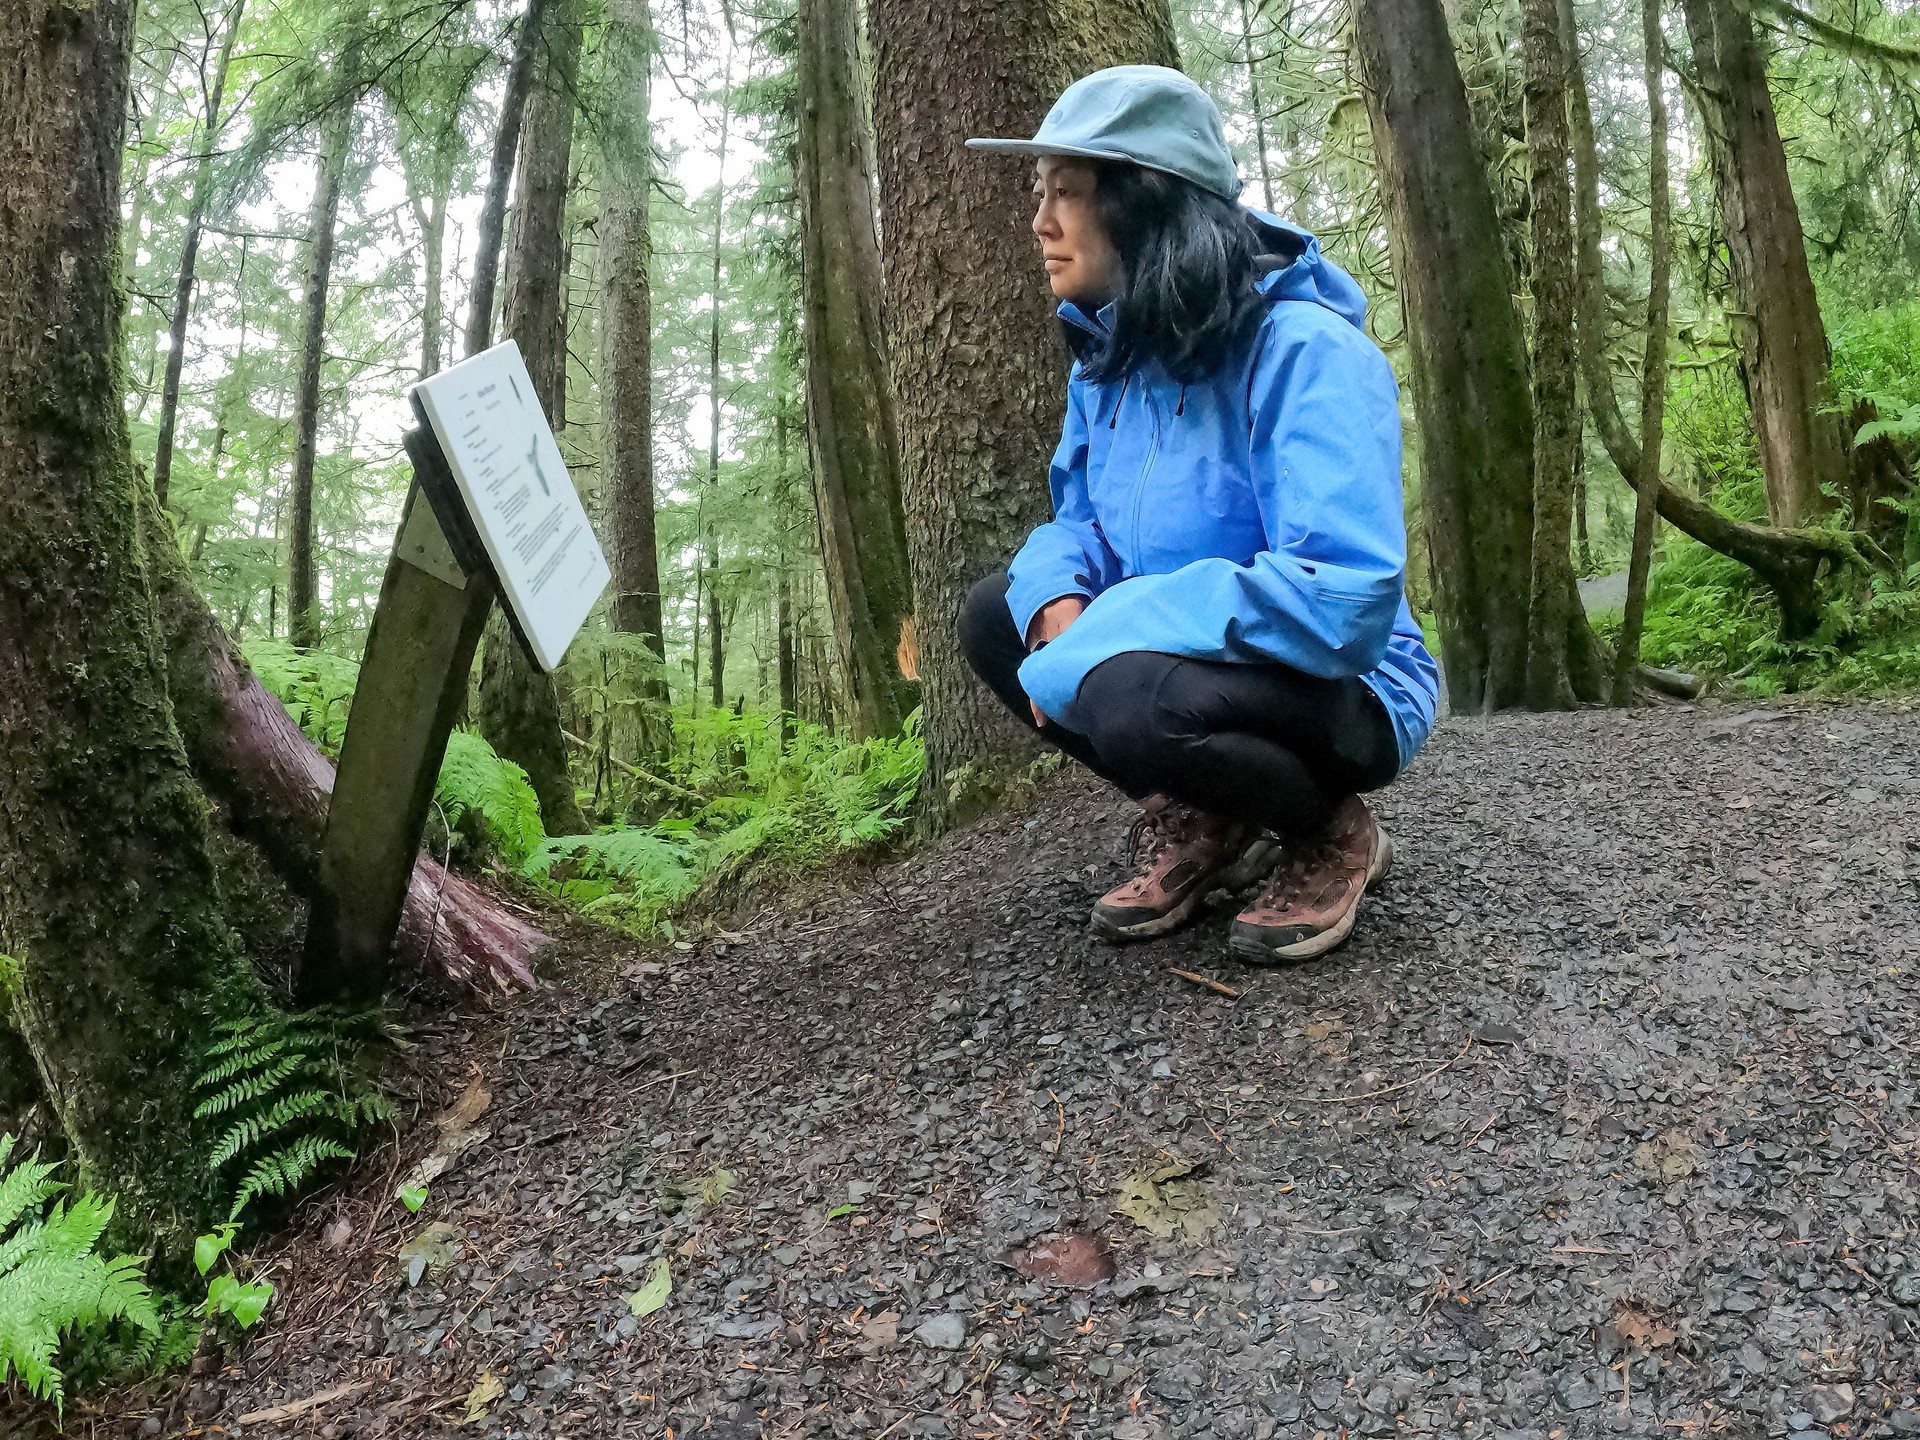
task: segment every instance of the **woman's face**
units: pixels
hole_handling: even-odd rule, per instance
[[[1037,208],[1031,227],[1039,242],[1052,293],[1060,300],[1071,301],[1087,309],[1097,309],[1118,294],[1122,277],[1121,260],[1097,214],[1094,199],[1097,176],[1092,164],[1066,157],[1044,156],[1037,161],[1034,192]]]

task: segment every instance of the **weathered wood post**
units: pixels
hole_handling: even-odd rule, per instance
[[[476,649],[495,595],[492,571],[464,536],[457,549],[429,496],[428,486],[441,488],[451,520],[459,501],[432,433],[422,427],[408,431],[404,441],[416,471],[368,637],[339,763],[323,842],[319,887],[309,922],[299,988],[302,1000],[378,997],[387,984],[390,953],[450,733],[462,707]]]
[[[508,341],[418,385],[411,394],[417,425],[404,438],[415,476],[369,632],[334,785],[297,991],[302,1001],[378,998],[387,984],[392,947],[452,727],[461,711],[475,651],[496,595],[536,667],[553,669],[610,577],[514,342]]]

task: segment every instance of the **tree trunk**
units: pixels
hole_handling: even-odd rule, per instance
[[[968,809],[989,793],[994,779],[1033,755],[1033,742],[967,671],[954,634],[961,601],[975,580],[1006,562],[1046,511],[1046,461],[1058,438],[1067,367],[1029,226],[1028,177],[1024,165],[965,151],[966,137],[1030,135],[1066,83],[1100,65],[1125,62],[1177,63],[1165,0],[1083,0],[1073,5],[1017,0],[991,5],[874,0],[868,11],[876,55],[875,115],[886,250],[885,302],[902,446],[903,498],[917,621],[928,755],[925,795],[931,819],[950,818],[951,782],[963,768],[983,783],[960,803]]]
[[[1741,375],[1751,404],[1772,520],[1779,527],[1803,526],[1829,506],[1821,487],[1841,489],[1850,475],[1849,438],[1843,417],[1834,411],[1828,340],[1808,264],[1803,233],[1767,82],[1766,57],[1750,15],[1731,0],[1685,0],[1684,6],[1733,283]]]
[[[323,120],[315,186],[310,215],[301,361],[295,401],[295,431],[291,486],[292,505],[288,579],[289,638],[296,647],[305,648],[318,643],[320,628],[314,565],[315,536],[313,499],[328,294],[341,186],[353,139],[353,100],[348,98]]]
[[[163,510],[167,506],[186,335],[195,281],[195,271],[206,209],[210,201],[214,151],[220,132],[222,103],[227,76],[246,0],[235,0],[228,17],[208,91],[201,143],[190,196],[187,229],[182,248],[169,327],[169,348],[165,367],[152,476],[153,487]]]
[[[1238,0],[1243,42],[1243,62],[1247,71],[1250,106],[1254,119],[1256,153],[1262,188],[1263,207],[1271,213],[1274,208],[1273,184],[1268,153],[1265,111],[1259,77],[1258,61],[1253,45],[1253,22],[1248,0]],[[1286,22],[1284,18],[1278,28],[1284,38]]]
[[[724,234],[726,165],[732,115],[731,77],[734,57],[730,32],[721,88],[721,108],[715,184],[715,212],[710,251],[710,308],[708,380],[709,436],[707,475],[697,511],[697,531],[702,536],[704,555],[703,579],[697,583],[694,676],[698,690],[701,597],[704,591],[707,616],[706,636],[711,655],[708,671],[712,707],[724,707],[723,642],[718,594],[719,552],[716,517],[710,512],[718,506],[722,398],[721,377],[721,288]]]
[[[724,709],[724,640],[721,602],[718,593],[717,562],[710,567],[707,589],[708,618],[707,633],[710,650],[709,662],[710,698],[713,709]]]
[[[1602,264],[1602,225],[1595,140],[1583,70],[1570,44],[1569,115],[1574,154],[1581,355],[1589,407],[1608,456],[1627,483],[1637,486],[1648,458],[1620,411],[1608,356],[1607,307]],[[1817,582],[1822,570],[1846,554],[1846,542],[1825,532],[1776,530],[1732,520],[1660,477],[1654,498],[1659,516],[1698,542],[1749,567],[1773,591],[1781,608],[1781,638],[1792,641],[1810,635],[1818,624]],[[1562,33],[1575,34],[1570,0],[1561,0]]]
[[[547,17],[544,61],[529,101],[515,205],[515,222],[504,326],[522,352],[536,396],[544,411],[557,423],[560,380],[566,357],[561,298],[564,281],[564,215],[572,146],[581,30],[570,0],[557,0]],[[500,612],[488,624],[476,715],[481,732],[497,752],[525,769],[536,793],[548,834],[577,836],[591,830],[575,799],[553,677],[537,671]]]
[[[1525,699],[1532,518],[1533,422],[1525,353],[1495,202],[1475,145],[1473,123],[1439,0],[1353,0],[1354,36],[1370,117],[1403,306],[1421,443],[1422,495],[1450,703],[1457,712],[1482,713],[1519,704]]]
[[[883,283],[868,151],[869,120],[862,102],[858,57],[859,26],[855,0],[799,0],[798,173],[802,220],[805,393],[823,563],[857,737],[896,733],[915,703],[914,687],[899,673],[894,657],[903,626],[914,611],[900,482],[899,437],[881,313]]]
[[[607,506],[613,580],[612,620],[615,630],[644,637],[658,660],[665,661],[664,629],[653,482],[650,283],[652,254],[649,209],[652,174],[648,106],[652,30],[646,0],[611,0],[602,47],[608,108],[601,146],[602,200],[600,232],[603,296],[601,319],[602,450],[607,479]],[[664,683],[656,681],[659,699],[666,699]]]
[[[1528,141],[1533,338],[1531,374],[1533,415],[1533,526],[1531,544],[1526,699],[1534,710],[1570,709],[1577,702],[1569,672],[1569,633],[1580,606],[1570,560],[1573,483],[1580,433],[1574,318],[1575,311],[1565,71],[1556,0],[1524,0],[1523,19],[1524,106]]]
[[[444,243],[447,211],[453,180],[451,158],[434,153],[426,194],[419,191],[413,171],[408,171],[409,199],[420,231],[423,296],[420,363],[418,373],[423,380],[440,370],[443,350],[444,310]]]
[[[1667,365],[1671,243],[1667,112],[1664,97],[1664,67],[1661,0],[1641,0],[1644,71],[1650,118],[1649,294],[1640,404],[1640,467],[1635,479],[1636,507],[1621,635],[1617,646],[1613,688],[1615,705],[1630,703],[1632,682],[1638,669],[1648,576],[1656,527]]]
[[[138,494],[122,400],[119,186],[130,58],[130,7],[121,0],[75,6],[25,0],[0,8],[0,199],[0,502],[0,947],[18,963],[9,1008],[81,1169],[81,1181],[116,1195],[122,1219],[189,1236],[216,1199],[192,1090],[221,996],[244,998],[249,982],[227,925],[206,832],[206,808],[172,721],[138,532]]]
[[[528,0],[509,67],[477,231],[474,274],[463,341],[465,356],[475,355],[489,346],[507,196],[545,22],[543,18],[551,0]]]
[[[792,737],[794,721],[799,708],[791,574],[783,564],[778,573],[776,583],[776,658],[781,741],[783,749]]]

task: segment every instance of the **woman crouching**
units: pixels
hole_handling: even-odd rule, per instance
[[[959,639],[973,669],[1013,711],[1061,749],[1142,803],[1142,826],[1158,838],[1136,874],[1094,904],[1094,931],[1115,941],[1165,934],[1192,919],[1209,893],[1261,885],[1231,927],[1233,953],[1267,963],[1320,956],[1351,934],[1364,893],[1388,872],[1393,845],[1359,796],[1390,783],[1425,741],[1434,717],[1437,672],[1403,595],[1405,551],[1397,390],[1388,362],[1363,330],[1364,296],[1306,232],[1237,202],[1241,183],[1214,103],[1178,71],[1136,65],[1099,71],[1067,89],[1032,140],[969,141],[972,146],[1036,155],[1034,230],[1074,360],[1062,439],[1050,471],[1054,520],[1037,528],[1006,570],[976,585],[962,613]]]

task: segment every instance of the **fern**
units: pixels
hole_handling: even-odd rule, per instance
[[[195,1086],[201,1095],[195,1117],[222,1119],[224,1127],[209,1153],[208,1167],[217,1173],[239,1170],[229,1219],[235,1219],[262,1197],[285,1198],[295,1194],[328,1165],[353,1159],[358,1134],[371,1124],[395,1119],[393,1107],[374,1088],[352,1075],[347,1062],[356,1049],[355,1018],[329,1009],[303,1015],[269,1012],[241,1015],[221,1022]]]
[[[468,729],[452,733],[436,784],[436,796],[450,829],[464,836],[474,852],[465,858],[478,859],[490,851],[512,867],[521,867],[546,838],[535,793],[522,767],[499,757],[482,736]]]
[[[0,1381],[16,1375],[33,1396],[64,1405],[64,1376],[56,1360],[64,1341],[75,1334],[127,1322],[144,1335],[149,1348],[159,1339],[163,1326],[136,1256],[103,1257],[95,1248],[113,1213],[112,1202],[89,1192],[68,1203],[54,1201],[67,1185],[52,1178],[55,1166],[30,1156],[6,1169],[17,1141],[10,1135],[0,1135],[0,1232],[7,1236],[0,1244]]]
[[[712,795],[693,815],[586,836],[548,839],[531,851],[520,873],[589,914],[642,934],[671,933],[672,916],[753,873],[774,875],[802,873],[891,838],[908,822],[924,769],[924,750],[917,713],[900,736],[855,743],[814,725],[801,726],[783,748],[770,716],[720,710],[676,713],[673,731],[689,748],[674,778],[687,790]]]
[[[358,671],[355,662],[317,650],[300,650],[285,641],[262,639],[247,642],[243,653],[257,677],[283,704],[310,739],[329,754],[337,754],[343,742]]]

